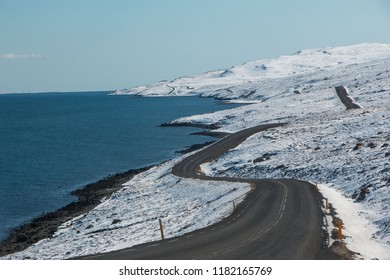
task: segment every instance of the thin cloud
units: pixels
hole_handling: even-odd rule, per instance
[[[0,58],[3,59],[11,60],[20,59],[42,59],[45,57],[41,55],[33,53],[29,54],[20,54],[9,53],[1,55],[0,54]]]

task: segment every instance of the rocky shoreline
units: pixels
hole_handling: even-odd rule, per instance
[[[195,151],[202,148],[212,144],[216,141],[210,141],[200,144],[194,144],[190,146],[185,148],[185,149],[177,151],[174,153],[183,154],[184,154]]]
[[[71,203],[55,211],[44,214],[14,229],[8,237],[0,243],[0,257],[21,251],[43,239],[51,238],[60,225],[74,218],[87,213],[100,204],[103,199],[108,197],[113,193],[121,189],[123,184],[130,180],[136,175],[141,173],[149,169],[154,166],[148,166],[137,169],[132,169],[125,172],[110,175],[96,182],[87,185],[82,188],[71,192],[71,194],[77,197],[77,201]],[[182,154],[197,150],[214,142],[210,141],[202,144],[195,144],[183,150],[176,152]]]
[[[124,183],[130,180],[136,175],[141,173],[151,168],[153,166],[149,166],[136,169],[132,169],[125,172],[110,175],[96,182],[89,184],[70,193],[77,197],[77,201],[71,203],[55,211],[44,214],[14,229],[8,237],[0,243],[0,257],[17,252],[21,251],[43,239],[51,238],[61,224],[74,218],[87,213],[97,206],[101,201],[120,189]],[[192,134],[208,136],[216,138],[222,138],[229,133],[215,132],[209,130],[219,128],[215,125],[202,125],[187,123],[163,123],[160,127],[179,126],[183,127],[188,126],[202,128],[206,130]],[[200,144],[195,144],[180,151],[177,151],[177,153],[183,154],[197,150],[213,143],[215,141],[211,141]]]
[[[22,225],[13,230],[9,236],[0,244],[0,257],[20,251],[43,239],[50,238],[57,230],[59,226],[67,221],[90,211],[99,204],[104,198],[108,197],[113,193],[120,189],[124,183],[130,180],[136,175],[145,171],[153,166],[149,166],[137,169],[132,169],[128,171],[108,176],[94,183],[89,184],[82,188],[74,191],[71,194],[77,197],[77,201],[71,203],[53,212],[48,213],[34,219],[30,222]]]
[[[204,124],[200,123],[182,122],[167,122],[169,123],[164,123],[159,126],[162,127],[192,127],[205,129],[212,130],[220,128],[217,124]]]

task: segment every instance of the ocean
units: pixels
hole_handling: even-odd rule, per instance
[[[12,229],[42,214],[56,210],[77,199],[70,192],[109,175],[158,163],[178,156],[175,152],[193,144],[211,141],[210,137],[189,134],[201,130],[189,127],[162,127],[158,125],[180,117],[237,107],[237,104],[224,104],[213,99],[194,97],[163,97],[147,98],[125,95],[109,95],[109,92],[66,93],[14,94],[0,95],[0,240],[4,239]]]

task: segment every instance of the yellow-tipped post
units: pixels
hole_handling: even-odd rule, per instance
[[[342,238],[342,222],[339,222],[338,225],[338,238],[341,242]]]
[[[161,219],[159,219],[159,223],[161,235],[162,240],[166,239],[165,238],[164,234],[163,227]]]

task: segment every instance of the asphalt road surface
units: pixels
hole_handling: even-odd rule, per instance
[[[254,134],[273,127],[279,126],[281,124],[271,124],[258,126],[231,134],[200,151],[186,158],[171,169],[174,175],[187,178],[196,178],[204,180],[246,182],[251,183],[254,188],[233,214],[214,225],[181,236],[154,242],[138,245],[127,249],[95,255],[82,257],[79,259],[139,259],[236,259],[337,259],[338,257],[330,253],[324,246],[325,237],[322,228],[323,215],[320,206],[322,198],[315,186],[299,180],[268,180],[246,179],[226,177],[209,177],[199,172],[199,165],[219,157],[226,151],[237,146],[250,136]]]

